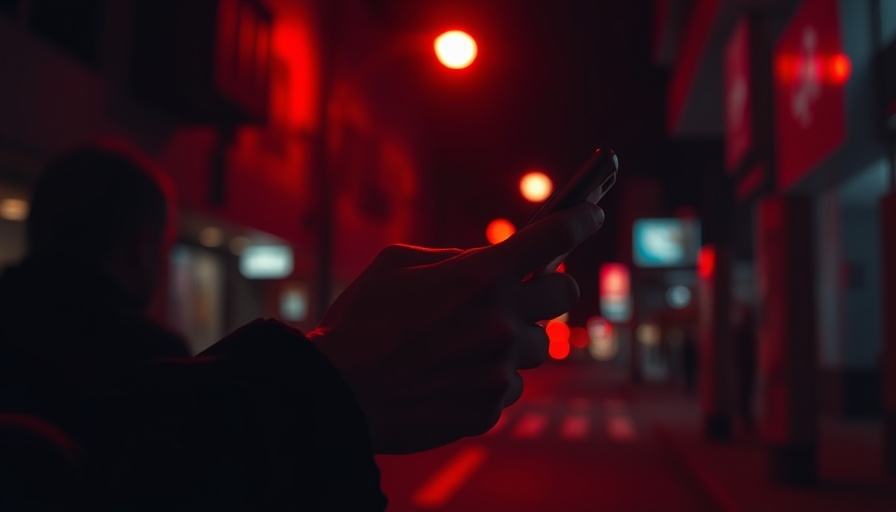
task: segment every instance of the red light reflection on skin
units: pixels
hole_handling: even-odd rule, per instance
[[[495,244],[500,243],[508,238],[516,232],[515,226],[509,221],[505,219],[499,218],[490,222],[486,230],[486,237],[490,244]]]
[[[793,83],[799,80],[811,79],[817,82],[836,86],[843,85],[849,78],[851,74],[851,61],[847,55],[839,53],[832,55],[823,55],[810,58],[792,55],[780,55],[776,61],[776,74],[779,81],[786,83]]]
[[[563,322],[556,321],[552,321],[547,324],[546,330],[549,340],[549,356],[555,359],[562,360],[569,356],[570,350],[570,329],[568,325]]]

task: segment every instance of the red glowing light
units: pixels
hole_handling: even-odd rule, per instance
[[[579,349],[583,349],[588,346],[590,340],[586,329],[582,327],[575,327],[570,330],[570,334],[569,341],[572,346]]]
[[[831,55],[817,55],[812,57],[789,55],[780,55],[776,60],[776,75],[781,82],[790,84],[798,82],[813,82],[837,86],[842,85],[848,80],[851,73],[851,61],[848,56],[842,53],[838,53]]]
[[[549,338],[549,356],[557,360],[561,360],[567,358],[570,352],[570,329],[565,322],[552,321],[546,326],[546,331]]]
[[[453,30],[444,33],[437,37],[434,44],[436,54],[440,62],[445,66],[452,69],[462,69],[470,66],[475,59],[478,53],[478,47],[474,39],[467,33],[457,30]]]
[[[698,257],[698,275],[703,278],[709,278],[714,275],[716,263],[716,256],[714,247],[710,246],[705,246],[701,248]]]
[[[526,174],[521,178],[519,186],[521,193],[526,200],[533,202],[540,202],[546,199],[553,191],[553,185],[552,181],[548,176],[541,172],[534,171]]]
[[[561,262],[555,271],[561,273],[565,273],[566,271],[564,262]]]
[[[569,356],[570,350],[570,346],[568,341],[554,341],[552,340],[549,345],[549,355],[554,359],[558,360],[562,360]]]
[[[600,297],[627,297],[630,293],[630,277],[628,268],[624,264],[616,263],[608,263],[601,266],[600,271]]]
[[[486,230],[486,237],[490,244],[495,244],[500,243],[508,238],[516,232],[515,226],[509,221],[505,219],[499,218],[490,222]]]
[[[838,54],[831,57],[827,60],[826,72],[825,74],[829,81],[838,85],[844,84],[849,78],[851,71],[851,61],[845,54]]]

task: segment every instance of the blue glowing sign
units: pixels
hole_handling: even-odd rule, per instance
[[[640,219],[635,222],[633,228],[633,261],[636,266],[643,267],[676,267],[696,265],[700,244],[700,222],[694,219],[659,218],[661,219]]]

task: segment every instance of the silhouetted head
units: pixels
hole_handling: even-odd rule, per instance
[[[37,181],[32,198],[31,210],[25,226],[30,253],[52,253],[95,264],[106,271],[119,282],[135,305],[142,308],[148,305],[163,274],[165,254],[170,237],[169,226],[172,220],[172,200],[173,188],[166,176],[134,148],[119,142],[107,142],[75,150],[52,161]]]

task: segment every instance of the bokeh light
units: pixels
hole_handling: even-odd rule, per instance
[[[500,243],[508,238],[516,232],[515,226],[509,221],[501,217],[490,222],[486,229],[486,237],[490,244],[495,244]]]
[[[524,198],[532,202],[539,202],[543,201],[549,197],[553,190],[553,184],[551,179],[544,173],[536,171],[532,171],[524,175],[520,181],[520,191]]]
[[[579,349],[583,349],[587,347],[590,341],[587,330],[583,327],[572,327],[570,333],[570,344],[574,347]]]
[[[589,340],[588,350],[592,357],[599,361],[608,361],[614,358],[618,352],[618,341],[612,325],[605,319],[599,316],[595,316],[588,319],[586,323],[586,328]]]
[[[474,39],[467,33],[457,30],[453,30],[444,33],[437,37],[434,44],[436,54],[440,62],[445,66],[452,69],[462,69],[470,66],[477,56],[478,52],[478,47]]]
[[[569,341],[570,335],[570,329],[566,323],[556,321],[552,321],[547,324],[546,330],[549,340],[549,354],[553,359],[560,360],[564,359],[569,356],[570,350],[570,345]]]
[[[206,227],[199,232],[199,240],[200,244],[206,247],[212,248],[221,246],[224,241],[224,235],[222,229],[217,227]]]
[[[669,306],[674,309],[683,309],[690,305],[692,296],[691,290],[687,286],[681,285],[676,285],[667,289],[666,294],[666,301]]]
[[[0,200],[0,218],[13,221],[22,221],[26,219],[28,215],[30,204],[26,201],[21,199],[11,198]]]

